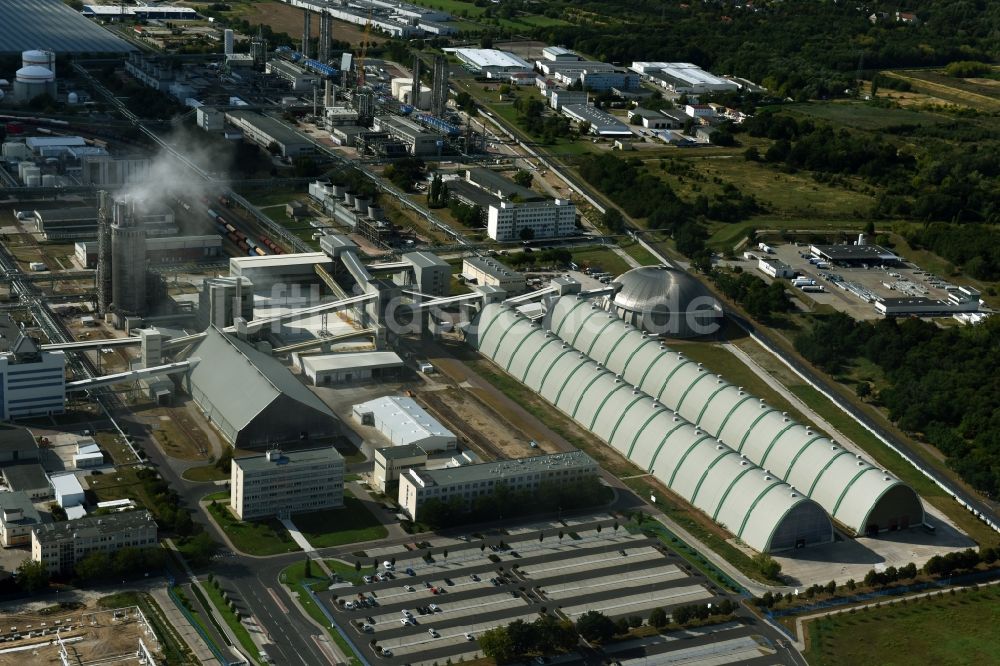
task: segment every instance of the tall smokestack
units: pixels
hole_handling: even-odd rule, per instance
[[[311,34],[311,11],[305,8],[304,13],[303,33],[301,51],[305,58],[310,58]]]
[[[224,29],[224,54],[228,56],[233,55],[234,51],[234,44],[235,38],[233,29]]]
[[[324,98],[324,108],[328,108],[333,106],[333,85],[331,80],[328,77],[325,81]]]
[[[431,113],[436,116],[441,117],[446,110],[448,97],[448,73],[449,73],[447,61],[444,56],[438,55],[434,61],[431,101]]]
[[[410,100],[411,105],[415,108],[420,108],[420,92],[421,86],[420,79],[422,62],[419,56],[415,55],[413,60],[412,77]]]
[[[111,222],[111,199],[106,191],[101,190],[98,194],[99,209],[98,224],[98,253],[97,276],[97,296],[98,314],[104,316],[110,309],[112,298],[111,260],[112,255],[111,250],[110,228]]]
[[[321,63],[328,64],[330,57],[330,53],[332,29],[332,21],[330,15],[324,10],[320,15],[321,20],[319,42],[317,58]]]

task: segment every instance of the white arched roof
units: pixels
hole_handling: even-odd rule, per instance
[[[923,522],[923,509],[915,492],[894,476],[794,420],[677,352],[666,347],[658,338],[643,333],[584,298],[563,297],[553,302],[546,320],[554,335],[586,351],[599,363],[699,427],[745,457],[819,503],[836,520],[860,535],[875,523],[881,530]]]
[[[831,522],[818,505],[675,413],[594,361],[584,352],[504,305],[486,305],[468,338],[479,351],[637,465],[755,549],[765,552],[795,547],[797,540],[809,544],[830,542],[834,536]]]

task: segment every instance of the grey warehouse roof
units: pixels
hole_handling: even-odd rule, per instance
[[[51,50],[58,54],[120,53],[134,51],[134,47],[72,9],[60,0],[4,0],[0,5],[0,54],[19,54],[23,51],[42,48]]]
[[[7,452],[17,452],[22,455],[29,454],[36,459],[38,455],[38,445],[34,437],[29,430],[23,427],[5,423],[0,425],[0,451]]]
[[[244,341],[210,327],[193,352],[201,360],[191,371],[192,392],[196,400],[209,417],[232,440],[260,414],[280,399],[292,400],[288,407],[297,409],[296,417],[305,420],[307,410],[311,411],[311,416],[327,417],[331,420],[337,419],[327,406],[276,359],[259,351]]]
[[[359,414],[372,413],[377,428],[396,444],[406,444],[417,443],[431,437],[454,438],[454,434],[442,425],[410,397],[386,396],[355,405],[353,411]]]
[[[614,318],[585,299],[562,297],[550,309],[548,327],[556,337],[589,353],[596,361],[680,415],[740,454],[819,503],[833,518],[861,535],[874,524],[881,530],[923,523],[923,508],[915,492],[892,475],[735,386],[655,339]]]
[[[8,465],[3,468],[3,475],[9,487],[14,491],[23,490],[28,491],[49,488],[49,480],[42,467],[36,463],[26,463],[22,464]]]
[[[614,374],[588,356],[586,344],[576,348],[506,306],[495,304],[485,306],[469,339],[479,351],[638,466],[755,549],[764,552],[788,549],[801,544],[827,543],[833,539],[832,525],[820,506],[767,471],[755,466],[746,458]],[[603,317],[618,321],[614,316],[600,310]]]
[[[344,458],[333,446],[293,451],[281,451],[279,455],[273,456],[271,461],[267,459],[267,454],[256,455],[238,458],[234,458],[232,462],[246,472],[256,471],[273,468],[279,466],[309,467],[318,463],[327,464],[343,462]]]

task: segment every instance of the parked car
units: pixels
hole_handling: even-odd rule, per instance
[[[405,617],[410,618],[414,617],[411,611],[407,609],[402,609],[401,614]]]
[[[470,580],[474,582],[480,582],[481,578],[476,574],[471,574],[470,576]]]
[[[370,575],[365,575],[363,578],[364,583],[369,584],[373,583],[373,577]]]
[[[440,607],[438,605],[431,603],[433,604],[429,604],[427,608],[432,612],[442,612]]]
[[[392,657],[393,655],[392,651],[388,648],[381,648],[381,656],[386,657]]]
[[[414,590],[413,586],[408,584],[402,586],[405,591],[409,592],[413,592]]]
[[[429,627],[428,632],[432,637],[436,638],[440,637],[440,634],[434,628],[430,628]]]
[[[467,632],[463,635],[467,641],[471,641],[475,640],[473,635],[471,633]]]

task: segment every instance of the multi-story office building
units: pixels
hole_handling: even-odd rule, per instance
[[[260,455],[234,459],[232,463],[230,504],[236,515],[242,520],[273,516],[286,517],[294,512],[312,511],[343,506],[344,459],[332,446],[292,452],[284,452],[275,449]]]
[[[598,465],[591,457],[582,451],[578,451],[434,470],[408,469],[400,475],[398,501],[399,505],[413,520],[417,520],[422,504],[431,498],[448,502],[456,497],[467,503],[481,496],[492,495],[502,485],[516,492],[528,492],[537,490],[544,483],[562,484],[571,483],[594,477],[598,472]]]
[[[92,516],[60,522],[40,525],[34,528],[31,539],[31,560],[44,564],[50,573],[67,573],[80,561],[91,553],[100,552],[111,554],[125,547],[142,548],[154,547],[157,543],[157,526],[151,513],[145,509],[97,516]]]
[[[34,338],[21,334],[11,348],[11,353],[0,355],[0,410],[0,420],[6,421],[19,418],[63,413],[65,405],[65,355],[61,352],[43,352]]]
[[[549,201],[517,203],[513,201],[502,201],[495,205],[491,205],[488,211],[487,231],[490,238],[500,241],[510,241],[523,240],[537,239],[570,236],[576,231],[576,216],[575,205],[568,200],[557,199]]]

